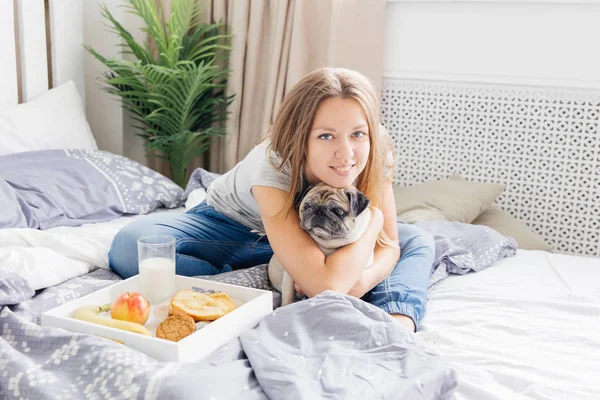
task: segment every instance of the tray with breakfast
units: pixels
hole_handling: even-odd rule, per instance
[[[42,325],[54,326],[76,332],[93,334],[107,338],[141,351],[158,360],[183,362],[196,361],[202,359],[246,330],[255,327],[260,320],[272,312],[272,292],[196,278],[175,275],[175,293],[163,301],[150,303],[142,293],[140,276],[135,276],[62,305],[42,314]]]

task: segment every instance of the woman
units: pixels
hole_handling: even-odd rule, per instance
[[[109,255],[110,267],[124,279],[138,273],[136,241],[142,235],[171,235],[177,238],[177,274],[190,276],[215,274],[266,263],[274,253],[296,283],[297,289],[311,297],[328,289],[361,298],[387,312],[414,332],[424,313],[429,277],[434,255],[434,242],[432,236],[412,225],[397,223],[392,186],[393,146],[389,137],[378,121],[380,112],[378,101],[372,85],[366,77],[354,71],[343,69],[321,68],[307,75],[287,94],[278,111],[273,125],[261,143],[230,171],[215,180],[210,187],[205,201],[182,215],[160,214],[141,218],[125,226],[115,237]],[[308,234],[300,227],[298,213],[294,206],[295,200],[308,186],[320,182],[339,188],[355,186],[371,200],[373,216],[367,229],[359,240],[326,257]],[[364,268],[374,250],[373,266]],[[385,245],[391,240],[400,247]]]

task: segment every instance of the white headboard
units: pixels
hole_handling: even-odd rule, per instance
[[[84,99],[83,38],[83,17],[82,0],[0,0],[0,53],[2,57],[0,64],[0,109],[11,107],[19,103],[28,101],[47,90],[70,80],[74,81],[82,99]]]
[[[508,186],[497,202],[501,208],[523,221],[555,247],[557,252],[600,256],[600,92],[591,90],[451,82],[386,78],[383,83],[382,98],[383,122],[394,138],[399,162],[395,174],[395,184],[409,185],[435,179],[447,178],[458,171],[465,179],[482,182],[504,183]]]

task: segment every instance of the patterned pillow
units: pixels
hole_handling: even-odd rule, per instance
[[[14,200],[0,198],[0,207],[10,212],[20,214],[0,219],[0,228],[19,228],[24,227],[46,229],[57,226],[76,226],[87,223],[103,222],[127,214],[145,214],[161,207],[174,208],[182,205],[183,189],[164,176],[134,161],[122,156],[103,151],[93,150],[43,150],[0,156],[1,179],[5,189],[10,188],[15,192],[14,196],[20,200],[17,208]]]

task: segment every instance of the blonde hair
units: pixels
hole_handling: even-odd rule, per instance
[[[355,187],[367,196],[375,207],[381,208],[385,169],[393,165],[393,144],[385,128],[379,124],[380,106],[373,85],[370,80],[358,72],[347,69],[326,67],[315,70],[304,77],[295,85],[285,97],[277,112],[274,121],[263,140],[269,139],[267,154],[276,153],[279,159],[278,165],[269,157],[269,162],[277,169],[284,170],[291,175],[291,187],[285,204],[278,217],[286,215],[294,210],[294,201],[303,179],[307,142],[318,107],[323,100],[332,97],[356,100],[360,105],[366,117],[369,131],[370,153],[365,167],[357,179]],[[398,244],[388,238],[382,229],[378,237],[378,244],[396,247]],[[391,151],[392,159],[387,158]]]

